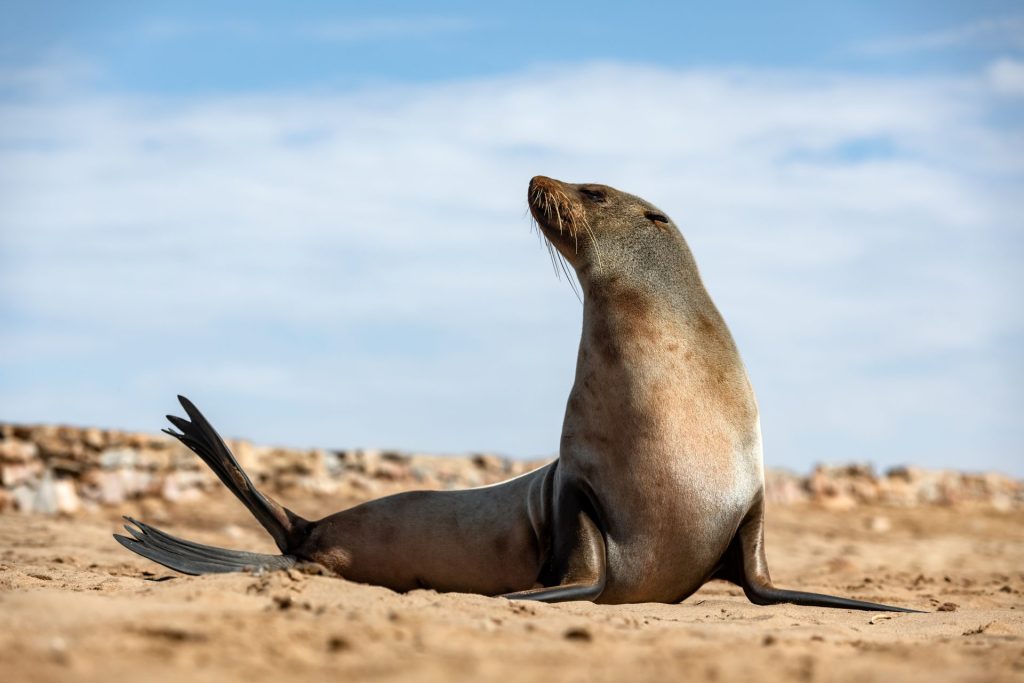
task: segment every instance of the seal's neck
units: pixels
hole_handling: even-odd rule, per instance
[[[584,306],[581,351],[594,352],[605,362],[619,372],[642,371],[674,359],[678,351],[690,352],[690,358],[710,352],[720,359],[724,356],[734,356],[738,363],[738,353],[725,323],[694,270],[676,274],[679,282],[654,282],[641,278],[611,275],[600,278],[581,278],[584,294]]]
[[[579,409],[587,414],[587,418],[628,414],[649,415],[655,410],[667,412],[688,410],[696,403],[716,413],[742,413],[744,417],[756,411],[752,392],[734,342],[722,318],[701,285],[689,284],[685,297],[666,296],[633,282],[625,284],[621,281],[589,282],[585,290],[583,323],[574,389],[570,399],[569,412]]]

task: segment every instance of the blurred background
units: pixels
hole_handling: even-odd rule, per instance
[[[649,199],[673,217],[691,244],[709,289],[737,339],[760,400],[767,465],[805,471],[816,462],[870,461],[881,467],[903,463],[1024,475],[1024,274],[1024,9],[1018,2],[863,2],[842,3],[514,3],[224,3],[2,2],[0,12],[0,420],[157,430],[180,392],[195,400],[225,435],[299,447],[377,446],[436,452],[495,451],[520,457],[554,456],[575,362],[582,306],[531,230],[524,196],[531,175],[609,184]]]

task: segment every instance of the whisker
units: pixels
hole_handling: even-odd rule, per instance
[[[567,281],[571,289],[581,304],[584,302],[572,276],[568,271],[566,259],[560,254],[558,254],[560,264],[563,272],[565,273]]]
[[[556,264],[556,253],[554,245],[550,241],[543,232],[536,220],[531,218],[531,230],[535,231],[539,240],[544,246],[548,252],[556,278],[560,279],[560,275],[559,270]]]
[[[600,254],[594,233],[581,206],[562,191],[557,189],[549,188],[545,190],[534,188],[530,195],[531,204],[540,208],[541,212],[547,217],[545,223],[550,227],[557,227],[559,235],[570,234],[573,240],[574,253],[580,253],[580,233],[584,231],[594,245],[596,256],[600,264]],[[570,271],[568,260],[558,249],[537,221],[533,219],[532,224],[548,250],[554,272],[558,280],[564,274],[571,289],[578,300],[582,303],[582,296],[575,279]]]
[[[552,267],[557,279],[561,279],[557,263],[558,255],[557,251],[549,240],[546,244],[549,255],[551,262]]]
[[[582,226],[590,237],[595,256],[596,262],[599,268],[602,264],[600,246],[594,232],[586,219],[582,220]]]

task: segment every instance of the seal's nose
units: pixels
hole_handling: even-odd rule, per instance
[[[545,197],[550,196],[551,193],[558,191],[561,187],[562,183],[546,176],[539,175],[533,177],[530,182],[528,192],[528,203],[532,206],[538,206],[545,203]]]
[[[534,177],[530,180],[527,197],[527,203],[534,218],[538,223],[543,225],[548,219],[547,212],[550,207],[550,198],[558,186],[558,182],[546,176],[539,175]]]
[[[536,189],[551,189],[561,185],[562,183],[546,176],[538,175],[532,178],[530,182],[529,189],[532,191]]]

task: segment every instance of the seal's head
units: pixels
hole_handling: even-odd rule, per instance
[[[537,175],[530,182],[528,196],[530,210],[544,237],[574,268],[581,281],[597,281],[608,278],[642,280],[648,283],[676,281],[682,276],[696,276],[696,267],[684,239],[671,219],[663,211],[641,198],[601,184],[572,184]]]

